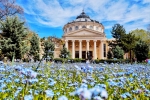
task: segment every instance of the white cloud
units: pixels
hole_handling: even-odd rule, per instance
[[[27,2],[25,5],[21,4],[23,6],[25,13],[35,16],[27,20],[31,23],[33,19],[35,23],[43,25],[50,27],[59,27],[59,26],[63,27],[63,25],[70,21],[74,20],[74,18],[82,12],[82,9],[84,9],[86,13],[88,13],[91,18],[99,21],[103,23],[105,21],[109,21],[114,22],[107,26],[105,26],[105,29],[111,29],[113,24],[118,23],[119,23],[126,26],[127,30],[138,28],[144,28],[149,22],[150,24],[150,0],[142,0],[144,1],[137,0],[133,0],[136,2],[125,0],[62,0],[26,0]]]
[[[150,0],[143,0],[144,5],[146,3],[150,3]]]

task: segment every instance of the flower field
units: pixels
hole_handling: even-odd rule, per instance
[[[146,64],[132,64],[134,65],[128,64],[87,64],[83,63],[63,64],[55,64],[45,63],[41,64],[37,71],[35,71],[36,67],[37,67],[38,63],[18,63],[11,65],[6,65],[0,64],[0,100],[149,100],[150,96],[150,65]]]

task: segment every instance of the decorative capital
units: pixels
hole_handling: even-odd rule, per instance
[[[82,40],[79,40],[79,42],[82,42]]]
[[[86,40],[86,42],[89,42],[91,40]]]
[[[72,40],[72,42],[75,42],[75,40]]]
[[[92,40],[95,42],[97,42],[97,40]]]
[[[100,40],[100,42],[104,42],[104,40]]]

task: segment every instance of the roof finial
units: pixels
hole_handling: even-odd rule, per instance
[[[83,7],[82,14],[85,14],[84,9]]]

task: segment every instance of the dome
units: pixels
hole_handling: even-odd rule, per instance
[[[80,15],[76,17],[76,19],[81,18],[89,18],[90,20],[90,17],[89,16],[85,14],[84,9]]]
[[[98,21],[94,20],[93,20],[87,15],[86,14],[84,11],[84,9],[81,14],[75,18],[77,19],[73,20],[76,22],[93,22],[100,23]]]

